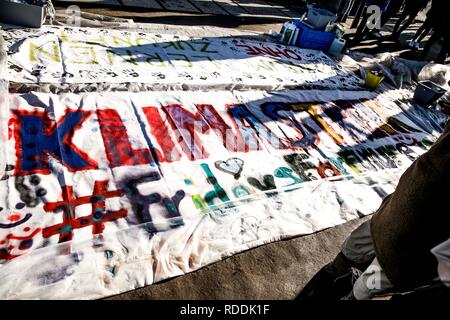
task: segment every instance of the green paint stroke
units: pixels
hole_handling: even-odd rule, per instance
[[[30,42],[29,49],[29,57],[30,61],[38,61],[38,56],[42,55],[47,57],[56,62],[61,62],[61,58],[58,44],[56,41],[52,41],[52,46],[53,52],[48,51],[43,48],[43,45],[39,46],[35,45],[34,43]]]
[[[204,164],[200,164],[201,167],[204,171],[207,177],[207,179],[208,183],[212,185],[214,189],[214,190],[207,192],[204,197],[204,201],[209,205],[207,206],[213,206],[214,204],[214,199],[217,198],[221,200],[222,202],[226,202],[230,201],[230,200],[227,194],[223,188],[219,185],[216,178],[211,171],[208,165],[203,163]]]

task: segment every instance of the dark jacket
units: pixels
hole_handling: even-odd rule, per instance
[[[430,251],[432,248],[450,237],[450,121],[446,126],[445,131],[428,152],[419,157],[403,174],[395,191],[387,197],[372,218],[371,227],[376,256],[391,283],[398,288],[408,289],[417,287],[428,283],[437,276],[437,261]]]

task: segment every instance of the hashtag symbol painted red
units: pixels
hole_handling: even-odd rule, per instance
[[[44,205],[45,212],[54,212],[60,209],[63,211],[63,223],[44,228],[42,232],[45,239],[59,233],[59,242],[71,241],[73,237],[73,230],[83,228],[88,226],[92,226],[92,234],[99,234],[103,232],[104,228],[104,222],[113,221],[127,216],[127,210],[123,209],[116,211],[106,211],[105,204],[105,200],[109,198],[119,197],[124,193],[120,190],[107,191],[108,180],[102,181],[95,181],[92,195],[75,198],[73,192],[72,186],[62,186],[62,201],[50,202]],[[84,204],[92,204],[92,210],[90,215],[77,218],[75,214],[75,208]]]

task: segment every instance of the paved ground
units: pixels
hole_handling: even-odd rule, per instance
[[[269,244],[241,253],[188,274],[164,282],[128,292],[109,298],[122,300],[129,299],[293,299],[313,274],[338,253],[340,244],[350,232],[367,218],[363,218],[310,235]],[[280,30],[281,24],[292,16],[298,17],[303,10],[301,5],[294,6],[280,5],[270,1],[252,0],[97,0],[85,0],[85,4],[76,3],[87,12],[133,19],[138,22],[187,26],[192,25],[215,26],[268,33],[269,29]],[[418,26],[417,23],[404,33],[399,42],[386,42],[381,45],[373,41],[365,41],[358,49],[372,54],[385,51],[402,53],[408,55],[407,41]],[[64,9],[72,2],[55,0],[56,9]],[[392,27],[392,23],[384,30],[385,34]],[[348,28],[352,20],[350,18],[347,24]]]
[[[276,1],[250,0],[80,0],[76,1],[72,0],[59,0],[54,3],[61,4],[71,4],[75,3],[93,7],[103,6],[104,7],[134,9],[141,8],[155,12],[178,12],[198,14],[205,14],[242,17],[248,17],[256,15],[267,18],[283,20],[287,20],[293,17],[298,17],[303,11],[304,6],[302,1],[298,1],[299,4],[281,4]]]
[[[237,0],[233,2],[232,0],[196,0],[199,2],[207,2],[211,4],[215,4],[215,8],[220,10],[207,10],[203,6],[201,11],[190,12],[187,6],[172,9],[172,10],[131,6],[123,6],[118,2],[127,3],[127,1],[140,2],[147,4],[150,0],[92,0],[74,1],[58,0],[54,2],[56,10],[62,10],[71,5],[75,4],[81,7],[83,11],[93,13],[123,18],[132,19],[136,22],[159,24],[194,26],[212,26],[262,32],[267,32],[271,29],[280,30],[282,23],[288,20],[293,16],[296,17],[300,16],[303,9],[297,6],[298,12],[290,7],[283,7],[277,4],[272,10],[268,3],[266,7],[256,9],[247,2],[255,0],[245,0],[239,1],[242,5],[238,4]],[[187,0],[175,0],[178,4],[187,3],[191,3]],[[165,4],[166,0],[158,0],[161,4]]]

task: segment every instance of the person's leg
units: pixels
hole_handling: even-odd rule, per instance
[[[399,12],[402,5],[402,1],[400,0],[391,0],[391,1],[386,11],[383,12],[381,16],[381,27],[383,27],[393,16]]]
[[[347,1],[342,11],[342,16],[341,14],[340,22],[345,23],[348,17],[349,13],[352,8],[354,4],[355,0],[347,0]]]
[[[386,11],[381,14],[381,19],[380,24],[382,28],[383,28],[386,23],[392,18],[393,14],[391,11]]]
[[[392,284],[389,280],[379,264],[379,263],[376,257],[367,269],[366,269],[356,281],[353,287],[352,291],[353,297],[357,300],[366,300],[370,299],[379,294],[385,293],[395,287]]]
[[[409,27],[414,21],[418,13],[418,12],[415,11],[409,14],[408,18],[404,24],[398,29],[397,34],[399,35]]]
[[[340,252],[333,261],[325,266],[310,280],[297,297],[297,300],[309,301],[316,300],[327,301],[336,300],[348,293],[353,288],[353,272],[352,267],[362,271],[366,269],[373,260],[375,255],[370,230],[370,219],[355,229],[344,242]]]
[[[402,22],[408,17],[408,13],[405,9],[401,14],[396,23],[392,32],[392,35],[395,36],[398,34],[398,31]]]
[[[424,29],[420,36],[418,37],[416,41],[419,42],[420,42],[432,31],[433,27],[432,28],[431,24],[428,24]]]
[[[369,31],[367,27],[367,23],[369,16],[368,14],[365,14],[362,19],[355,33],[354,37],[350,40],[348,44],[349,46],[353,46],[358,44],[362,41],[364,37]]]
[[[441,35],[441,33],[439,30],[435,30],[428,41],[427,41],[425,45],[420,59],[423,60],[426,58],[433,44],[437,41],[438,41]]]
[[[415,34],[412,40],[413,41],[418,41],[418,40],[422,35],[427,28],[428,26],[427,21],[425,21],[418,29]]]
[[[437,63],[444,64],[449,52],[449,42],[447,38],[444,38],[441,49],[435,61]]]
[[[366,0],[356,0],[358,1],[357,8],[354,19],[351,25],[351,28],[356,28],[357,24],[358,25],[361,18],[364,14],[364,12],[366,8]]]
[[[371,262],[375,256],[374,248],[370,228],[371,220],[369,219],[353,231],[346,239],[343,243],[341,247],[341,251],[346,258],[355,263],[359,264],[363,264]]]

